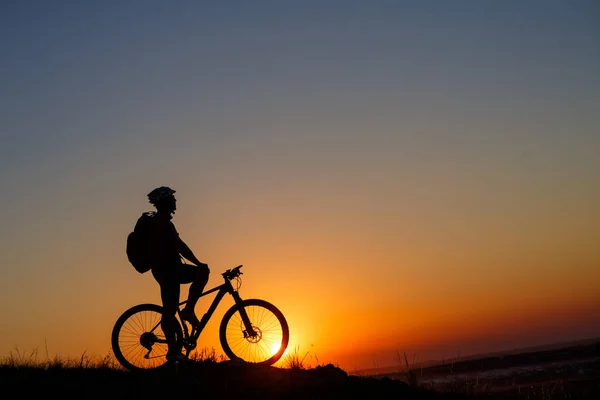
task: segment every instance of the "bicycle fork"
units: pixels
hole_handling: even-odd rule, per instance
[[[233,292],[232,295],[234,299],[236,304],[239,306],[238,309],[241,318],[245,329],[243,333],[245,339],[254,338],[258,337],[258,332],[254,329],[247,313],[245,307],[243,307],[243,301],[240,297],[238,292]]]

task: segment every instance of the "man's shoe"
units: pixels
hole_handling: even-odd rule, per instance
[[[167,361],[172,362],[181,362],[187,360],[187,358],[184,354],[180,353],[176,354],[167,354],[166,357]]]
[[[180,316],[182,320],[186,321],[192,325],[192,328],[196,328],[199,324],[200,321],[198,319],[193,311],[189,311],[189,310],[184,309],[180,312]]]

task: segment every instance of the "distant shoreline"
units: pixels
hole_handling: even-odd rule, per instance
[[[423,361],[409,364],[410,369],[415,370],[429,370],[453,366],[457,366],[458,364],[471,363],[479,361],[483,362],[488,359],[501,358],[509,356],[518,356],[522,358],[538,353],[551,352],[555,353],[560,350],[571,351],[589,346],[596,345],[600,352],[600,337],[595,337],[586,339],[564,342],[558,342],[509,350],[463,356],[452,359]],[[394,366],[353,370],[348,372],[349,374],[363,376],[383,376],[395,373],[404,373],[407,367],[403,364]]]

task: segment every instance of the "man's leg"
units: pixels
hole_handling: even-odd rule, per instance
[[[178,355],[180,351],[177,345],[176,330],[176,326],[178,323],[176,319],[176,315],[178,308],[180,292],[180,285],[175,281],[164,280],[166,281],[160,282],[161,293],[161,297],[163,305],[163,313],[161,321],[161,327],[165,335],[168,347],[168,355]]]
[[[194,326],[199,322],[195,314],[195,307],[208,281],[209,275],[209,269],[185,264],[178,267],[180,280],[181,283],[191,283],[189,290],[187,301],[183,310],[182,311],[182,317],[192,324]]]
[[[188,297],[185,309],[192,311],[194,311],[196,305],[208,281],[209,277],[209,270],[195,266],[193,274],[193,279],[192,283],[189,288]]]

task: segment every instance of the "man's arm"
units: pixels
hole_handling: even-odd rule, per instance
[[[194,254],[187,244],[180,238],[179,239],[179,251],[182,256],[196,265],[200,267],[203,266],[208,267],[208,265],[199,261]]]

